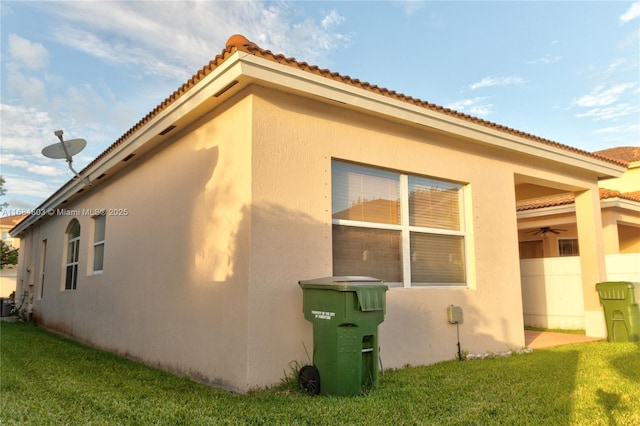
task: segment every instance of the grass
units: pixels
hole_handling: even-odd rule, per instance
[[[126,424],[191,425],[278,425],[282,424],[313,425],[351,424],[356,425],[634,425],[640,424],[640,344],[599,342],[548,349],[509,357],[466,362],[449,361],[426,367],[409,367],[384,372],[377,390],[358,397],[309,397],[295,390],[291,379],[272,389],[257,390],[247,395],[232,394],[159,371],[105,352],[89,348],[28,324],[0,323],[0,425],[46,425],[69,424],[106,425]]]
[[[568,334],[585,335],[585,330],[583,329],[568,329],[548,328],[525,326],[525,330],[538,331],[549,332],[564,333]]]

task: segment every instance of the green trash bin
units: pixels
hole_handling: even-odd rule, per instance
[[[313,366],[304,366],[300,371],[298,380],[301,388],[309,394],[358,395],[365,389],[371,389],[377,385],[378,373],[378,325],[384,320],[387,285],[375,278],[355,276],[342,276],[340,277],[328,277],[298,282],[303,291],[303,310],[305,319],[313,323]]]
[[[640,287],[639,283],[626,282],[602,282],[596,284],[596,288],[599,293],[600,301],[603,306],[607,330],[607,340],[610,342],[630,342],[640,341],[640,307],[638,303],[640,300]]]

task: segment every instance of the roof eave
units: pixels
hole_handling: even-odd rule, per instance
[[[80,172],[81,179],[73,178],[55,192],[35,210],[44,214],[31,214],[12,229],[9,233],[15,237],[39,221],[54,215],[56,210],[72,199],[100,185],[100,180],[105,176],[112,175],[124,166],[132,155],[138,155],[165,141],[171,127],[184,128],[197,119],[200,113],[206,110],[210,110],[236,92],[250,83],[247,78],[243,76],[240,61],[241,52],[235,52],[191,89],[187,91],[120,143],[104,152],[88,166]],[[87,177],[93,184],[87,188],[83,181]]]
[[[276,86],[281,90],[312,95],[340,103],[343,107],[367,111],[368,113],[378,115],[431,128],[438,131],[457,135],[489,145],[579,168],[599,178],[612,177],[621,177],[627,167],[592,156],[584,155],[508,133],[466,120],[386,96],[294,67],[285,65],[244,52],[241,58],[243,73],[270,86]]]
[[[545,216],[575,213],[575,203],[572,202],[567,204],[555,206],[535,208],[519,211],[517,213],[517,219],[525,219],[541,217]],[[612,197],[614,198],[601,199],[600,202],[601,209],[614,208],[620,208],[629,211],[640,212],[640,202],[617,197]]]
[[[202,112],[213,108],[231,94],[252,83],[256,83],[307,96],[337,102],[345,107],[407,123],[426,127],[518,153],[572,166],[599,177],[620,177],[627,167],[525,138],[467,120],[367,90],[341,80],[336,80],[269,59],[257,56],[239,49],[233,52],[193,86],[180,95],[141,126],[108,149],[81,172],[81,178],[88,178],[98,187],[100,177],[111,174],[124,166],[123,162],[129,156],[151,148],[161,142],[170,126],[183,127],[196,120]],[[73,178],[42,203],[37,210],[47,212],[58,207],[85,192],[85,184],[79,179]],[[40,220],[46,219],[46,215],[30,215],[9,232],[15,237]]]

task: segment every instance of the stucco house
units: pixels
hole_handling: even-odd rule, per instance
[[[599,180],[602,222],[605,254],[630,253],[640,253],[640,147],[614,147],[613,148],[597,152],[597,155],[606,156],[627,163],[627,171],[620,177]],[[542,196],[534,193],[534,197],[518,200],[517,207],[521,259],[579,255],[575,215],[574,194],[568,193]]]
[[[604,319],[594,284],[606,278],[598,180],[623,176],[627,164],[476,118],[265,50],[239,35],[230,37],[224,50],[80,172],[91,184],[72,178],[39,207],[48,214],[30,216],[11,231],[26,243],[19,267],[19,289],[33,293],[32,316],[41,325],[91,344],[197,380],[240,392],[279,382],[292,360],[309,363],[305,348],[312,348],[312,325],[303,319],[300,280],[336,275],[374,275],[388,283],[385,320],[380,326],[380,353],[386,367],[426,364],[456,357],[456,328],[447,322],[447,307],[452,304],[462,307],[461,347],[471,352],[499,351],[524,346],[516,201],[531,187],[574,193],[579,236],[585,328],[589,336],[605,336]]]
[[[584,329],[584,310],[579,257],[582,245],[579,240],[575,212],[574,193],[543,195],[531,192],[535,197],[521,199],[517,203],[523,297],[523,313],[526,326],[577,329]],[[597,153],[627,163],[627,169],[621,177],[607,178],[599,180],[603,241],[607,280],[640,282],[640,147],[614,147]]]
[[[10,230],[18,224],[26,215],[21,214],[19,215],[9,215],[0,217],[0,231],[2,240],[7,246],[19,249],[20,247],[20,242],[19,238],[13,238],[10,234]],[[3,265],[3,268],[0,268],[0,297],[5,298],[9,297],[16,289],[17,269],[15,266],[8,266]]]

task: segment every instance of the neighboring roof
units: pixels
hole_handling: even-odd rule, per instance
[[[6,216],[0,217],[0,226],[10,226],[12,227],[16,225],[29,215],[26,214],[22,214],[20,215],[16,215]]]
[[[560,194],[562,195],[553,196],[537,199],[517,202],[516,209],[517,212],[539,209],[543,208],[554,207],[573,204],[575,200],[575,194]],[[599,188],[600,200],[603,200],[616,198],[640,203],[640,191],[621,193],[620,191],[603,188]]]
[[[80,174],[87,170],[162,111],[191,89],[236,51],[240,51],[275,62],[297,68],[303,71],[318,75],[372,92],[437,112],[475,123],[499,131],[552,146],[572,152],[588,156],[616,164],[626,166],[626,162],[618,159],[592,153],[572,147],[498,124],[475,117],[387,89],[324,69],[306,62],[300,62],[293,58],[288,58],[281,54],[275,54],[270,51],[261,48],[241,35],[235,34],[228,39],[225,49],[191,78],[149,113],[83,169]]]
[[[598,151],[594,152],[594,154],[599,156],[606,157],[628,163],[640,161],[640,147],[628,146],[623,146],[621,147],[616,147]]]

